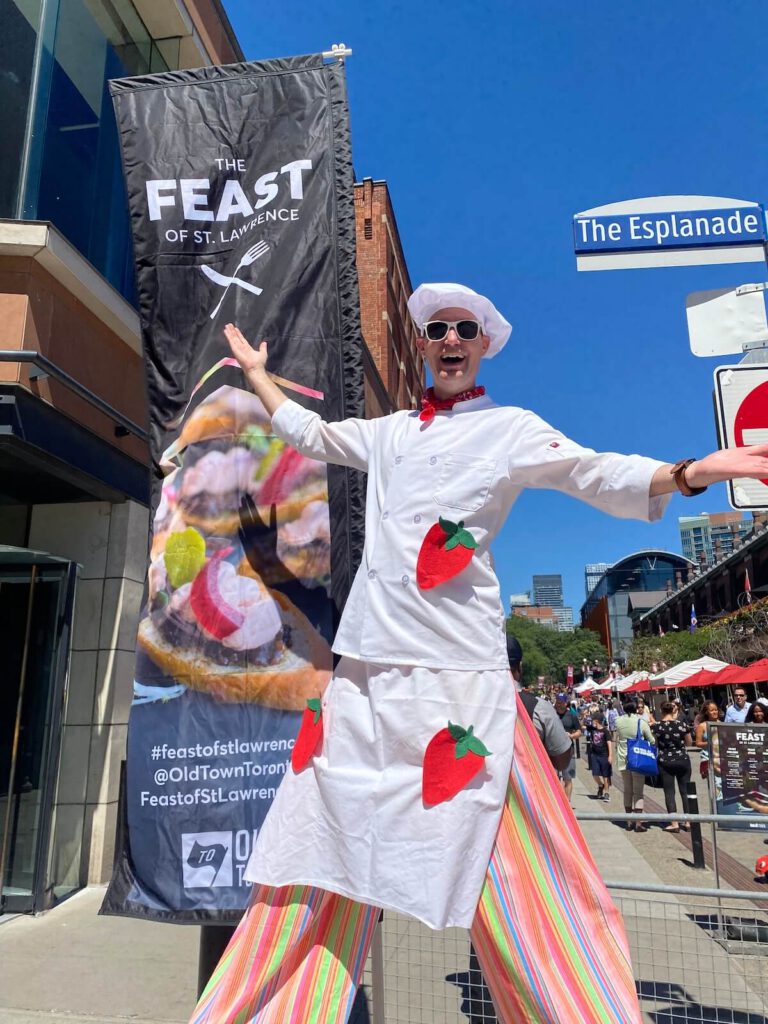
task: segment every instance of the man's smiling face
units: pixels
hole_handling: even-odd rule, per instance
[[[432,341],[422,335],[417,339],[417,345],[429,367],[433,378],[435,394],[440,398],[449,398],[475,386],[480,360],[489,347],[490,338],[482,333],[473,341],[465,341],[459,338],[453,326],[441,341]],[[440,309],[429,317],[429,321],[459,321],[463,320],[478,321],[476,314],[458,307]]]

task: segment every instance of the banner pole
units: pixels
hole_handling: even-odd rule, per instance
[[[343,62],[344,58],[353,54],[352,49],[347,47],[344,43],[333,43],[329,51],[323,51],[321,55],[325,59],[338,59]]]
[[[235,930],[235,926],[209,925],[202,925],[200,929],[199,955],[198,962],[198,1000],[202,994],[208,982]]]

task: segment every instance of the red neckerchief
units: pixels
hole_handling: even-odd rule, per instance
[[[465,390],[455,396],[445,399],[440,399],[435,396],[433,387],[429,387],[422,397],[421,402],[422,408],[419,418],[426,423],[430,422],[438,411],[447,411],[452,409],[455,404],[473,399],[485,395],[485,390],[484,386],[477,387]]]

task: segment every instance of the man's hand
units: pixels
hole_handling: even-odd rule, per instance
[[[746,478],[759,479],[768,478],[768,444],[754,445],[720,450],[692,463],[685,472],[685,478],[690,487],[701,487],[735,478]]]
[[[738,478],[764,479],[768,480],[768,444],[755,445],[719,450],[693,462],[685,471],[684,478],[690,488],[706,487],[712,484]],[[671,473],[672,463],[659,468],[653,476],[650,491],[650,497],[677,491],[677,487]]]
[[[268,354],[266,341],[262,341],[257,349],[250,345],[239,329],[232,324],[227,324],[224,333],[233,355],[239,364],[256,394],[262,402],[269,416],[273,416],[279,406],[286,401],[286,397],[269,376],[266,367]]]
[[[266,375],[267,351],[267,341],[262,341],[257,349],[250,344],[239,329],[232,324],[227,324],[223,330],[233,355],[246,375],[262,373]]]

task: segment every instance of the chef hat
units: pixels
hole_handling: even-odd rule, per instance
[[[454,307],[465,309],[475,314],[483,326],[483,332],[490,337],[490,345],[482,358],[491,358],[501,350],[511,334],[512,326],[498,311],[489,299],[462,285],[451,283],[427,283],[419,286],[410,297],[408,301],[408,308],[415,323],[420,331],[434,313],[442,309]]]

